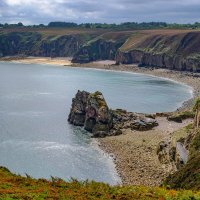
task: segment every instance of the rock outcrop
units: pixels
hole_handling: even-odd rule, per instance
[[[123,43],[121,42],[115,42],[115,41],[100,39],[96,39],[98,40],[93,41],[90,43],[83,46],[73,57],[72,62],[75,63],[87,63],[92,61],[101,60],[114,60],[115,58],[116,53],[118,49]]]
[[[93,137],[102,137],[114,135],[119,135],[123,133],[123,129],[127,129],[143,131],[149,130],[158,125],[157,121],[144,115],[125,111],[120,109],[114,110],[109,109],[105,100],[101,92],[89,93],[85,91],[78,91],[75,97],[72,101],[72,105],[68,119],[69,123],[70,123],[76,126],[82,126],[86,130],[92,133]]]
[[[92,133],[94,137],[104,137],[108,135],[110,135],[110,131],[113,125],[113,118],[112,113],[109,109],[105,100],[101,92],[90,93],[83,91],[78,91],[74,99],[73,98],[72,106],[68,119],[69,122],[77,126],[83,126],[85,130],[86,130]]]
[[[113,132],[116,133],[120,131],[118,130],[129,129],[134,130],[145,131],[149,130],[156,126],[158,126],[158,122],[156,120],[146,116],[145,114],[141,114],[130,112],[125,111],[127,110],[116,109],[118,110],[112,110],[113,114],[113,123],[114,121]],[[117,134],[112,134],[115,135]]]

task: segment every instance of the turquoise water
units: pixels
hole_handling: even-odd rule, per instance
[[[67,123],[67,119],[71,105],[71,101],[78,89],[93,92],[97,90],[103,92],[105,98],[111,108],[122,108],[131,111],[151,113],[152,112],[172,111],[182,104],[183,101],[191,98],[191,90],[189,87],[170,81],[149,76],[138,74],[104,71],[73,68],[66,68],[57,66],[37,65],[31,64],[31,65],[8,63],[1,62],[0,65],[0,164],[7,167],[17,173],[24,174],[26,173],[37,178],[41,177],[48,178],[51,176],[56,176],[67,180],[71,177],[82,179],[93,179],[99,181],[104,181],[113,184],[117,183],[119,179],[115,170],[112,160],[98,148],[97,144],[80,128],[74,127]]]

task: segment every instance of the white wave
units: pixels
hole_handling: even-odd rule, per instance
[[[0,143],[0,146],[7,146],[9,145],[13,147],[25,149],[39,150],[43,151],[47,151],[52,150],[52,151],[57,150],[64,151],[62,150],[67,151],[65,150],[72,152],[81,151],[83,151],[81,152],[89,150],[85,147],[77,145],[63,144],[57,142],[43,141],[33,141],[15,140],[8,140]]]

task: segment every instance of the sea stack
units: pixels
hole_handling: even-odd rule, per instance
[[[114,136],[122,134],[124,129],[128,129],[142,131],[146,131],[151,129],[158,125],[158,122],[154,119],[148,117],[144,114],[140,114],[131,112],[127,112],[126,110],[119,109],[113,110],[109,109],[105,100],[101,92],[97,91],[95,93],[91,93],[84,91],[78,91],[72,101],[72,105],[68,119],[69,123],[70,123],[76,126],[82,126],[86,130],[91,133],[92,133],[93,137],[99,137]]]
[[[72,105],[68,119],[69,123],[70,123],[76,126],[83,126],[85,130],[92,133],[94,138],[95,137],[104,137],[108,135],[110,135],[110,130],[112,129],[113,125],[113,118],[111,110],[109,109],[105,100],[101,92],[98,91],[94,93],[90,93],[85,91],[78,91],[75,97],[72,101]]]

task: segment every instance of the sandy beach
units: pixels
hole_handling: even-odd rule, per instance
[[[122,135],[98,139],[101,148],[108,153],[112,155],[118,172],[122,180],[123,184],[145,185],[152,186],[159,186],[164,178],[168,176],[174,170],[172,166],[168,164],[161,164],[158,159],[156,152],[158,143],[162,141],[169,141],[174,131],[175,131],[187,125],[193,121],[190,118],[182,122],[184,123],[169,122],[166,117],[157,117],[158,124],[160,125],[152,130],[146,131],[132,131],[128,129],[124,130]],[[193,88],[194,97],[200,96],[200,74],[176,71],[166,69],[150,68],[140,68],[135,65],[114,65],[114,61],[101,61],[84,64],[71,64],[70,60],[65,58],[28,58],[5,58],[0,60],[7,61],[30,64],[51,64],[55,65],[79,67],[94,68],[107,70],[126,71],[128,72],[141,73],[166,78],[186,84]],[[177,110],[183,110],[191,108],[193,104],[194,98],[184,103],[184,105]]]
[[[58,58],[42,57],[23,57],[25,58],[17,57],[4,57],[6,58],[1,58],[0,61],[6,61],[18,63],[29,64],[42,64],[53,65],[66,66],[70,66],[71,64],[70,58],[64,58],[62,57]]]

